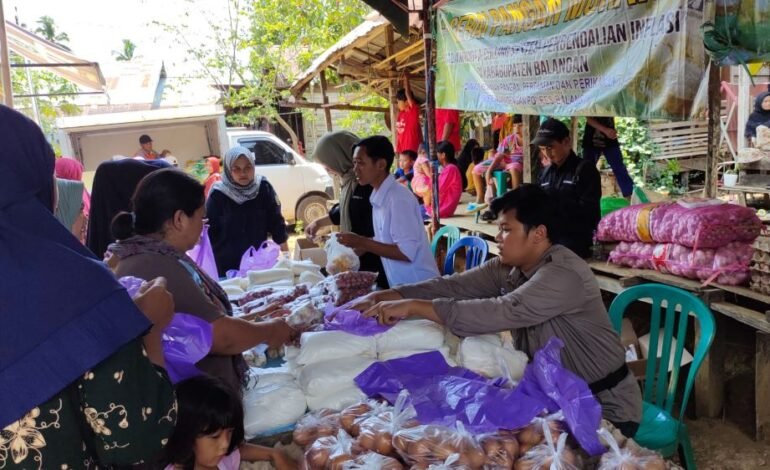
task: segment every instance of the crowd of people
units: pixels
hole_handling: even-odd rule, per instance
[[[90,194],[82,183],[83,167],[73,158],[56,158],[39,128],[20,113],[0,106],[0,128],[4,140],[0,168],[9,180],[0,190],[0,270],[11,275],[0,286],[4,327],[0,335],[0,458],[5,468],[71,468],[143,465],[147,468],[237,468],[240,461],[270,460],[280,470],[298,467],[284,452],[244,443],[242,396],[248,369],[241,353],[263,343],[275,348],[294,341],[299,334],[280,318],[256,323],[234,317],[229,299],[216,280],[185,254],[197,244],[206,224],[220,276],[238,267],[244,250],[270,239],[286,250],[288,235],[279,200],[270,182],[256,174],[253,154],[243,146],[230,149],[223,157],[206,159],[209,174],[203,184],[154,152],[150,136],[141,136],[141,158],[103,162],[97,169]],[[398,96],[399,116],[395,128],[395,145],[385,136],[360,137],[346,131],[329,133],[316,144],[312,157],[341,181],[339,200],[325,216],[305,226],[306,235],[314,238],[324,226],[340,226],[339,241],[360,256],[361,269],[378,273],[377,291],[358,300],[354,307],[388,325],[406,317],[422,317],[444,325],[460,337],[512,330],[521,349],[531,355],[554,335],[565,341],[564,364],[588,383],[602,405],[604,416],[631,437],[641,418],[641,395],[626,365],[620,339],[610,324],[595,278],[585,262],[599,218],[600,183],[592,154],[581,159],[573,152],[569,128],[554,118],[543,122],[534,141],[547,161],[536,184],[522,184],[521,117],[508,116],[501,121],[497,145],[489,152],[472,139],[461,146],[459,112],[447,109],[436,112],[439,216],[454,216],[463,191],[472,192],[498,223],[500,256],[473,270],[441,278],[430,248],[424,217],[432,213],[432,171],[422,141],[418,104],[410,92],[408,76]],[[185,312],[212,324],[212,348],[196,366],[206,375],[170,385],[159,339],[175,312]],[[608,121],[588,122],[606,141],[601,149],[610,160],[617,137]],[[484,196],[497,184],[493,171],[507,171],[514,189],[484,201]],[[146,280],[132,299],[116,280],[127,275]]]

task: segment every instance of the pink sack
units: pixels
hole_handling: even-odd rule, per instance
[[[606,215],[599,224],[596,237],[601,241],[616,241],[656,243],[672,243],[697,248],[715,248],[722,247],[732,242],[751,242],[759,235],[762,225],[754,210],[746,207],[712,200],[684,200],[675,202],[636,205],[614,211]]]
[[[734,242],[717,249],[694,249],[675,244],[650,244],[639,242],[630,243],[622,242],[610,254],[609,259],[612,263],[639,269],[650,269],[691,279],[697,279],[709,283],[714,282],[727,285],[738,285],[746,283],[749,279],[750,275],[749,265],[754,252],[752,245],[748,243]]]
[[[198,242],[187,254],[201,269],[213,279],[215,280],[219,279],[218,271],[212,247],[208,233],[209,225],[204,225]]]

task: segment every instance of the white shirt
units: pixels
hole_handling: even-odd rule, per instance
[[[370,197],[375,235],[374,240],[386,244],[395,244],[410,261],[402,261],[381,257],[386,276],[391,287],[419,282],[440,276],[436,262],[432,255],[418,201],[409,189],[397,183],[393,175],[388,175],[379,188],[374,190]]]

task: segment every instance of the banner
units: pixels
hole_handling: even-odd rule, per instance
[[[706,55],[699,30],[703,23],[704,0],[454,0],[437,11],[437,68],[436,95],[437,107],[473,111],[513,112],[522,114],[564,116],[615,116],[685,120],[691,118],[701,85],[706,83]]]

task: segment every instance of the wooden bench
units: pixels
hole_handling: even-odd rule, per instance
[[[666,160],[675,159],[680,160],[684,171],[691,169],[705,169],[705,163],[708,152],[708,121],[683,121],[681,122],[651,122],[648,126],[650,138],[656,148],[652,160]]]

